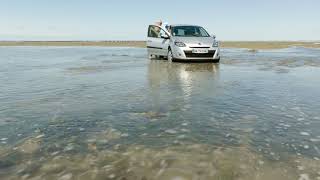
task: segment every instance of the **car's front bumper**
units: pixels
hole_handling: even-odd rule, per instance
[[[195,48],[187,47],[179,47],[175,46],[172,50],[174,58],[180,60],[188,60],[192,61],[205,60],[216,60],[220,59],[220,48],[218,47],[212,47],[208,48],[200,47],[195,47],[197,48],[201,48],[208,49],[208,53],[192,53],[192,50]]]

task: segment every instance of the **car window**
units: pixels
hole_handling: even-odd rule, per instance
[[[163,30],[160,28],[156,26],[151,26],[153,25],[149,26],[148,35],[148,37],[157,38],[161,38],[161,36],[164,36],[168,34]]]
[[[209,36],[209,35],[204,28],[199,28],[199,32],[200,31],[199,33],[202,35],[206,35]]]
[[[191,37],[209,37],[209,35],[204,28],[196,26],[178,26],[173,28],[173,36]]]
[[[174,34],[174,35],[179,36],[185,36],[185,31],[182,29],[175,29]]]

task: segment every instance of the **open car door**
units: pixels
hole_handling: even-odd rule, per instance
[[[166,56],[167,56],[169,43],[170,37],[170,33],[165,30],[161,27],[156,25],[149,25],[148,31],[147,46],[149,55]]]

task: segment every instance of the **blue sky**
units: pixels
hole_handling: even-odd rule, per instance
[[[147,25],[152,23],[158,19],[162,19],[171,23],[196,24],[204,26],[211,34],[216,34],[217,38],[221,40],[320,40],[320,0],[263,0],[203,0],[199,1],[181,0],[164,0],[160,1],[142,0],[0,0],[0,40],[145,40]]]

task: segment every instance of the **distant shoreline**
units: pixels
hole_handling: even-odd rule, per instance
[[[147,46],[145,41],[0,41],[0,46],[90,46],[113,47],[139,47],[143,48]],[[259,50],[260,49],[278,49],[291,47],[295,46],[299,47],[314,48],[320,48],[320,42],[313,42],[291,41],[224,41],[220,43],[222,48],[243,48]]]

